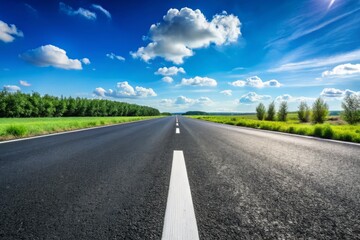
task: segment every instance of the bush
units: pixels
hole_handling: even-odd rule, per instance
[[[275,119],[276,110],[275,109],[275,104],[273,100],[272,104],[271,102],[268,108],[266,120],[270,121],[274,121]]]
[[[286,101],[285,101],[281,103],[279,109],[277,116],[278,116],[278,120],[281,121],[286,121],[287,119],[288,110],[288,106]]]
[[[327,116],[329,112],[328,110],[328,106],[324,101],[323,99],[319,97],[315,101],[312,108],[313,116],[312,114],[312,119],[314,123],[323,123],[326,119]]]
[[[344,120],[348,122],[350,124],[354,124],[358,122],[360,122],[360,96],[356,96],[355,94],[350,94],[352,95],[347,95],[342,103],[342,107],[344,110],[344,112],[342,113]]]
[[[315,126],[314,131],[314,136],[321,137],[322,136],[322,132],[323,130],[321,126]]]
[[[5,131],[7,135],[11,135],[17,137],[25,136],[27,133],[28,132],[26,127],[22,125],[14,125],[7,127],[5,130]]]
[[[264,120],[266,112],[266,111],[265,107],[263,103],[260,103],[256,108],[256,113],[258,120]]]
[[[335,134],[333,129],[332,129],[330,125],[325,125],[323,129],[322,130],[322,137],[325,138],[331,139],[333,138]]]
[[[306,102],[301,102],[299,106],[298,115],[299,120],[302,122],[309,122],[310,118],[310,109]]]

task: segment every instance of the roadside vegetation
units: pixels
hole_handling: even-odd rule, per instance
[[[7,140],[17,138],[41,135],[85,128],[95,127],[99,126],[116,124],[135,121],[157,118],[157,116],[142,116],[138,117],[83,117],[51,118],[0,118],[0,140]]]
[[[27,94],[19,92],[12,93],[5,91],[0,91],[0,140],[4,140],[16,138],[40,135],[65,131],[98,126],[122,123],[153,118],[161,115],[158,109],[121,102],[96,99],[55,97],[48,95],[41,96],[37,93]],[[163,113],[164,116],[170,113]]]
[[[256,114],[235,116],[192,116],[193,118],[232,125],[248,127],[267,130],[311,136],[360,143],[360,97],[355,95],[346,96],[342,104],[343,112],[338,116],[329,116],[328,106],[323,99],[319,98],[315,101],[311,108],[304,102],[300,103],[297,112],[289,113],[286,101],[281,103],[277,112],[273,101],[269,106],[266,112],[265,104],[261,103],[256,107]]]

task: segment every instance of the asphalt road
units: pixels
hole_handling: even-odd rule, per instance
[[[16,142],[0,144],[0,239],[161,239],[167,202],[173,155],[174,150],[183,150],[200,239],[360,239],[360,146],[285,135],[263,131],[223,125],[179,117],[180,134],[176,134],[175,117],[164,118]]]

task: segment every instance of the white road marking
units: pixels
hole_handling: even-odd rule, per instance
[[[180,134],[180,129],[178,128],[176,128],[176,134]]]
[[[173,159],[172,166],[169,189],[162,236],[162,240],[198,240],[199,238],[198,230],[196,220],[188,179],[183,151],[179,151],[175,150],[173,154]]]
[[[179,126],[179,123],[176,123],[176,126]]]

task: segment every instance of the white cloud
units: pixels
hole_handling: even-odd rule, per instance
[[[31,86],[31,84],[26,81],[22,80],[20,80],[19,83],[21,85],[27,87]]]
[[[224,90],[219,93],[226,95],[227,96],[232,96],[232,90]]]
[[[322,97],[335,98],[341,98],[346,96],[349,95],[355,94],[360,96],[360,91],[358,92],[353,91],[348,89],[344,90],[342,90],[334,88],[324,88],[320,94]]]
[[[15,37],[22,37],[24,36],[22,31],[18,30],[16,26],[13,24],[8,25],[8,24],[0,20],[0,40],[7,43],[12,42],[15,40]]]
[[[94,4],[92,4],[92,7],[100,11],[106,15],[106,18],[107,16],[110,20],[112,17],[111,15],[110,12],[105,9],[100,5]]]
[[[90,60],[88,58],[84,58],[80,61],[83,63],[86,65],[87,65],[91,64]]]
[[[173,66],[169,68],[165,67],[159,68],[155,73],[156,75],[169,76],[177,75],[179,73],[185,73],[185,72],[184,68],[180,67],[179,68],[175,66]]]
[[[317,58],[304,61],[287,63],[275,68],[267,70],[270,72],[276,72],[293,71],[307,69],[312,69],[321,67],[325,67],[331,65],[359,60],[360,60],[360,49],[358,49],[353,51],[345,53],[330,56],[321,58]]]
[[[359,74],[360,72],[360,64],[354,64],[349,63],[345,64],[342,64],[335,67],[330,71],[325,71],[322,73],[322,77],[336,76],[340,76],[354,74]]]
[[[200,97],[200,98],[196,100],[196,103],[200,105],[209,105],[213,104],[213,102],[210,98],[206,97]]]
[[[254,92],[250,92],[240,97],[239,102],[241,104],[251,104],[261,101],[271,100],[271,96],[267,95],[258,95],[258,94]]]
[[[278,81],[274,79],[267,81],[263,82],[258,76],[254,76],[247,78],[246,81],[240,80],[235,81],[231,83],[229,83],[233,86],[238,87],[242,87],[246,86],[258,88],[269,87],[280,87],[281,85]]]
[[[125,58],[121,56],[117,55],[113,53],[109,53],[105,55],[107,56],[107,57],[111,59],[116,59],[120,61],[125,61]]]
[[[217,86],[217,81],[214,79],[206,77],[202,77],[196,76],[197,77],[186,79],[187,78],[183,78],[180,84],[180,85],[185,86],[190,86],[188,85],[197,86],[204,86],[213,87]]]
[[[276,97],[275,101],[278,102],[284,102],[282,101],[291,102],[295,102],[310,101],[314,101],[315,99],[316,98],[302,97],[294,97],[288,94],[284,94],[282,95],[281,95],[277,97]]]
[[[153,97],[158,95],[155,92],[152,88],[147,88],[136,86],[135,89],[126,81],[122,82],[118,82],[117,84],[117,88],[114,90],[110,89],[106,91],[106,90],[100,87],[97,88],[92,92],[96,95],[102,97],[123,98],[128,98],[149,97]]]
[[[62,2],[60,2],[59,5],[60,12],[62,12],[70,16],[75,16],[77,15],[85,18],[89,20],[94,20],[97,18],[96,13],[90,11],[86,9],[80,7],[78,10],[74,10],[72,7],[67,5]]]
[[[173,82],[173,78],[168,76],[166,76],[162,78],[162,81],[168,83],[172,83]]]
[[[194,55],[193,49],[203,48],[213,44],[220,46],[221,45],[228,44],[236,42],[238,38],[241,34],[240,29],[240,21],[237,16],[231,14],[229,15],[225,12],[213,16],[212,20],[208,21],[200,10],[194,10],[185,7],[179,10],[177,9],[169,9],[162,22],[151,25],[149,32],[149,39],[152,41],[145,47],[140,47],[135,53],[131,53],[134,58],[140,58],[146,62],[157,57],[161,57],[176,64],[183,64],[184,58],[189,57]]]
[[[21,88],[15,85],[5,85],[4,84],[3,89],[9,92],[14,92],[21,91]]]
[[[179,96],[179,98],[178,96],[174,102],[174,104],[182,105],[185,104],[192,104],[196,101],[194,99],[188,98],[184,96]]]
[[[160,105],[168,107],[171,107],[173,105],[174,101],[175,100],[169,99],[161,99],[160,104]]]
[[[69,59],[66,53],[66,51],[55,46],[51,45],[46,45],[38,48],[29,50],[22,54],[20,54],[20,58],[36,66],[43,67],[53,66],[54,67],[69,70],[82,70],[82,65],[79,59]]]

